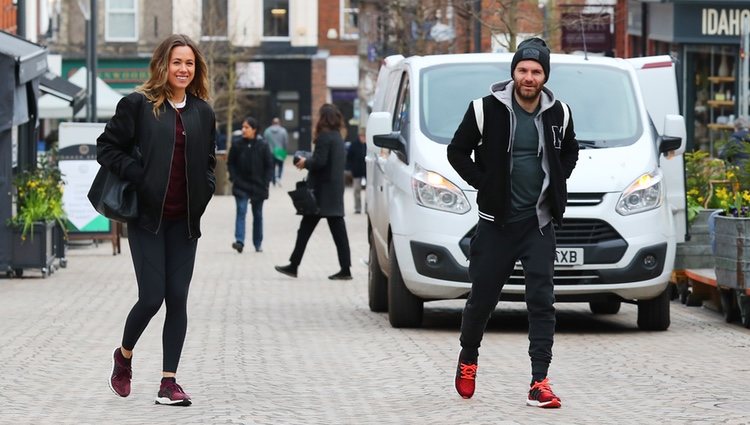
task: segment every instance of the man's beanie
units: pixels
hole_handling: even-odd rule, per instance
[[[545,74],[545,83],[548,79],[550,70],[550,51],[545,42],[539,38],[536,37],[527,39],[519,44],[511,63],[511,78],[519,61],[527,60],[534,60],[541,64]]]

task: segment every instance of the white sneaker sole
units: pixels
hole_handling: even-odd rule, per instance
[[[184,400],[172,400],[166,397],[157,397],[155,400],[155,404],[163,405],[178,406],[190,406],[192,403],[190,399]]]
[[[527,399],[525,403],[529,406],[543,408],[560,408],[562,403],[558,400],[554,400],[547,402],[539,402],[535,400],[531,400]]]

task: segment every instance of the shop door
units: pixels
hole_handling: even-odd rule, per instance
[[[298,101],[284,101],[279,102],[279,106],[281,125],[289,132],[289,145],[288,152],[292,153],[298,150],[299,142],[299,126],[298,105]]]

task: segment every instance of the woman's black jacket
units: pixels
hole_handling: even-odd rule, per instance
[[[346,159],[346,149],[341,134],[337,131],[328,130],[320,132],[315,141],[315,146],[312,156],[305,161],[305,168],[309,170],[308,179],[316,197],[320,210],[319,215],[323,217],[344,217],[344,175]]]
[[[227,163],[229,173],[233,184],[232,191],[234,196],[246,197],[253,201],[269,199],[269,185],[273,177],[273,157],[268,143],[261,138],[251,139],[240,138],[237,142],[233,143],[229,152]]]
[[[147,230],[157,234],[160,227],[170,174],[176,134],[176,111],[167,103],[161,106],[158,117],[154,115],[151,103],[141,93],[133,92],[119,101],[116,111],[97,140],[97,159],[100,164],[122,178],[132,181],[137,184],[139,217],[133,222]],[[185,150],[188,208],[189,238],[194,239],[200,237],[200,219],[215,190],[215,116],[211,107],[201,99],[188,94],[186,105],[182,110],[181,117],[185,133]],[[136,145],[142,156],[140,163],[131,155]]]

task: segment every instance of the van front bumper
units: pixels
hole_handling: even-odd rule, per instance
[[[665,267],[667,252],[667,243],[661,243],[640,248],[631,258],[631,260],[625,267],[613,268],[603,268],[595,264],[585,264],[581,266],[555,266],[555,293],[559,295],[577,295],[610,293],[629,299],[650,298],[660,293],[666,280]],[[405,277],[409,287],[416,295],[429,299],[457,298],[466,295],[471,285],[467,266],[459,264],[446,247],[417,241],[409,241],[411,256],[418,277]],[[523,270],[517,265],[516,270],[504,287],[503,292],[507,294],[524,294]]]

